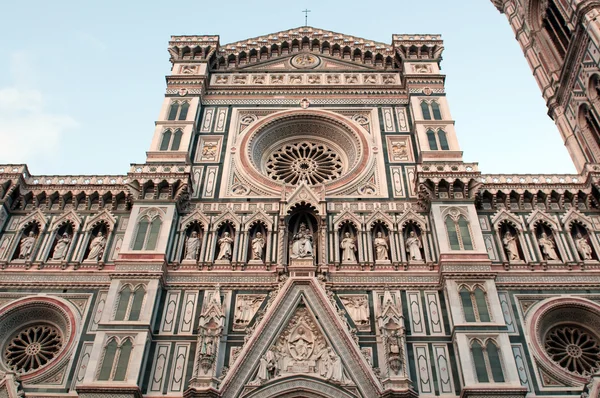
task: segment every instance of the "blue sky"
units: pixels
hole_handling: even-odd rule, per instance
[[[441,33],[445,42],[442,70],[447,76],[446,85],[449,102],[465,161],[479,162],[482,173],[574,173],[575,169],[553,122],[549,119],[543,99],[506,18],[495,9],[490,0],[365,1],[305,1],[297,4],[278,1],[111,1],[52,1],[31,0],[26,2],[7,2],[2,8],[4,16],[0,31],[0,163],[27,163],[32,174],[126,174],[130,163],[144,162],[165,90],[165,76],[169,71],[167,44],[171,34],[218,34],[222,44],[301,26],[304,22],[303,8],[311,9],[308,25],[388,43],[396,33]]]

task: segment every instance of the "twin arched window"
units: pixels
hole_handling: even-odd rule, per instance
[[[189,102],[181,102],[175,101],[171,103],[167,119],[170,120],[186,120],[189,107]]]
[[[132,250],[153,250],[155,249],[162,223],[162,219],[158,216],[151,217],[148,215],[144,215],[140,220],[138,224]]]
[[[478,383],[501,382],[505,381],[503,373],[502,364],[500,356],[500,352],[496,342],[489,338],[485,344],[476,339],[471,342],[471,350],[475,367],[477,379]]]
[[[464,286],[460,288],[459,293],[461,300],[466,322],[490,322],[491,320],[487,304],[487,300],[485,291],[480,286],[476,286],[475,289],[471,290]]]
[[[541,10],[544,12],[542,21],[542,25],[548,37],[557,50],[561,60],[565,57],[568,49],[571,37],[571,32],[564,18],[555,2],[556,1],[549,1],[546,10]]]
[[[133,346],[131,338],[126,338],[120,341],[114,336],[105,347],[104,355],[98,376],[98,381],[125,381],[127,373],[127,370]]]
[[[139,285],[134,288],[131,285],[127,284],[121,290],[115,316],[115,320],[120,321],[138,321],[140,316],[146,292],[144,285]]]
[[[474,246],[473,245],[469,223],[463,214],[454,217],[450,215],[446,216],[445,221],[449,242],[451,250],[473,250]]]
[[[433,120],[442,120],[441,111],[438,102],[434,101],[429,102],[425,101],[421,101],[421,108],[424,120],[432,120],[432,114],[433,116]]]
[[[426,133],[430,150],[449,150],[449,146],[446,133],[444,130],[440,129],[437,130],[437,133],[431,129],[428,129]]]
[[[168,150],[175,151],[179,150],[183,133],[181,129],[176,129],[174,133],[169,129],[168,129],[163,132],[163,134],[160,146],[160,151],[166,151]]]

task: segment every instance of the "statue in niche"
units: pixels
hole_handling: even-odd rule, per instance
[[[504,236],[502,241],[510,262],[511,261],[516,261],[520,260],[520,257],[517,244],[517,236],[513,236],[510,231],[507,231]]]
[[[275,355],[272,350],[268,350],[266,354],[261,357],[259,364],[259,369],[256,377],[253,383],[260,384],[276,376],[278,370],[277,361]]]
[[[342,382],[344,378],[343,375],[343,370],[340,357],[332,350],[330,350],[330,363],[329,370],[326,376],[326,379],[339,382]]]
[[[583,260],[591,260],[593,259],[592,254],[593,253],[592,248],[589,243],[586,237],[585,237],[580,233],[582,232],[577,232],[576,239],[575,237],[575,242],[577,249]]]
[[[262,260],[263,250],[265,246],[265,240],[261,232],[257,232],[255,236],[252,240],[251,242],[252,250],[252,260]]]
[[[409,261],[423,261],[421,252],[422,246],[422,242],[420,238],[415,231],[411,231],[405,243],[406,249],[408,256]]]
[[[349,232],[345,232],[344,237],[340,245],[342,252],[342,262],[349,262],[353,263],[357,262],[355,254],[357,250],[355,239],[351,236]]]
[[[185,246],[185,251],[184,260],[197,260],[199,252],[200,246],[200,239],[197,231],[193,231],[190,236],[186,239]]]
[[[294,234],[292,240],[293,240],[291,256],[289,256],[293,259],[304,258],[313,258],[313,239],[312,234],[307,228],[306,223],[301,223],[298,232]]]
[[[28,235],[21,239],[20,243],[19,252],[19,259],[29,259],[32,253],[33,249],[36,239],[36,237],[33,231],[30,231]]]
[[[555,243],[550,239],[544,231],[538,238],[538,241],[542,255],[545,260],[558,260],[558,256],[556,252]]]
[[[69,245],[71,241],[71,237],[65,232],[58,240],[54,249],[53,254],[51,258],[53,260],[62,260],[66,258],[67,253]]]
[[[378,232],[374,241],[375,251],[375,256],[377,261],[384,261],[389,259],[388,254],[389,247],[387,239],[384,236],[382,232]]]
[[[99,231],[96,237],[93,238],[90,243],[90,250],[86,260],[92,260],[96,261],[100,259],[103,255],[106,244],[106,239],[101,231]]]
[[[290,339],[288,343],[290,352],[295,360],[302,361],[308,359],[312,353],[314,342],[314,337],[303,326],[298,327],[293,335]]]
[[[219,246],[220,250],[217,257],[217,260],[231,260],[232,256],[232,248],[233,240],[230,236],[229,232],[224,232],[222,236],[218,241]]]
[[[369,309],[367,299],[365,296],[344,296],[340,297],[342,302],[346,308],[348,313],[354,322],[358,325],[364,325],[369,324]]]

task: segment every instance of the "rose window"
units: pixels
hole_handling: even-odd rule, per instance
[[[592,333],[585,329],[578,326],[570,325],[562,325],[553,328],[546,334],[544,347],[546,352],[552,360],[564,369],[575,374],[584,375],[600,365],[600,348],[597,337]]]
[[[56,328],[50,325],[38,325],[34,326],[29,326],[17,332],[9,341],[5,347],[4,352],[5,363],[13,370],[20,373],[26,373],[37,369],[45,365],[53,360],[61,350],[63,344],[62,333]]]
[[[269,177],[276,181],[280,181],[291,184],[295,184],[304,181],[311,185],[320,184],[337,179],[342,174],[343,168],[343,163],[341,157],[337,153],[327,146],[323,144],[315,144],[307,142],[299,142],[301,143],[288,144],[271,154],[267,160],[266,165],[266,171]]]

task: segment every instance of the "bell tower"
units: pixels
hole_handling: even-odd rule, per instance
[[[600,103],[599,99],[600,87],[599,83],[600,71],[598,66],[600,58],[600,23],[597,19],[600,9],[598,2],[586,0],[491,0],[499,11],[506,15],[533,73],[548,107],[548,114],[555,122],[578,171],[581,171],[586,163],[600,163]]]

